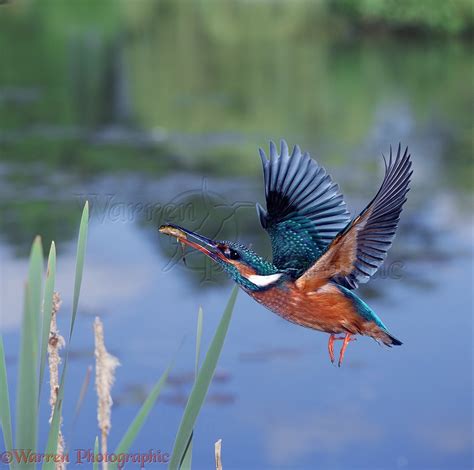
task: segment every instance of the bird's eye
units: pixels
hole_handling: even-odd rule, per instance
[[[230,259],[235,260],[239,259],[240,257],[239,253],[235,250],[227,246],[223,246],[219,248],[221,249],[221,250],[226,257]]]
[[[227,254],[226,252],[226,256],[231,259],[234,260],[236,260],[240,258],[240,256],[238,252],[232,249],[229,249],[228,251],[229,253]]]

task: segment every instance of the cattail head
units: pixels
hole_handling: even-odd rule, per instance
[[[59,388],[59,366],[61,362],[59,351],[61,349],[65,346],[65,339],[61,336],[57,327],[57,314],[60,308],[62,302],[58,293],[54,292],[51,318],[50,331],[47,348],[48,354],[48,364],[50,376],[50,401],[51,411],[50,422],[51,422]]]
[[[62,302],[59,293],[54,292],[51,316],[50,330],[47,348],[48,354],[48,363],[50,378],[50,401],[51,411],[49,421],[51,424],[53,417],[56,403],[59,391],[59,368],[61,361],[59,352],[65,345],[64,337],[59,332],[57,325],[57,315],[60,309]],[[59,456],[64,454],[65,447],[63,435],[61,429],[62,421],[62,417],[60,417],[60,425],[58,435],[58,440],[56,452]],[[64,470],[66,466],[65,462],[60,461],[55,463],[55,470]]]
[[[94,323],[95,345],[96,375],[96,389],[98,397],[98,424],[102,434],[108,435],[111,425],[111,409],[112,405],[111,390],[115,377],[115,370],[119,363],[118,359],[112,355],[105,349],[103,324],[97,316]]]

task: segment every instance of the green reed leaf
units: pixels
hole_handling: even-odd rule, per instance
[[[5,450],[10,452],[13,448],[13,444],[11,420],[10,402],[8,384],[5,355],[2,335],[0,335],[0,423],[4,441]],[[13,469],[13,461],[10,465],[10,468]]]
[[[20,449],[30,449],[35,453],[37,441],[37,402],[38,380],[37,372],[38,356],[38,327],[41,310],[42,286],[43,255],[40,237],[36,237],[33,243],[30,256],[28,282],[25,288],[25,295],[19,359],[19,368],[17,384],[16,413],[16,447]],[[34,468],[34,464],[25,464],[25,468]]]
[[[77,311],[82,281],[86,246],[88,232],[89,216],[89,205],[87,200],[83,209],[79,230],[77,247],[76,264],[73,300],[73,306],[70,330],[69,340],[71,340],[73,332]]]
[[[50,331],[54,289],[56,272],[56,252],[54,240],[51,244],[48,261],[45,285],[44,290],[43,315],[41,341],[41,348],[39,370],[38,403],[40,399],[42,385],[43,383],[47,349]]]
[[[99,468],[98,460],[99,450],[99,440],[97,435],[95,439],[94,450],[94,455],[93,470],[98,470]]]
[[[169,464],[169,468],[173,470],[177,470],[185,452],[197,418],[204,402],[209,387],[223,346],[230,322],[238,290],[235,285],[229,300],[200,370],[187,403],[177,434],[172,455]]]
[[[65,379],[67,375],[69,352],[77,311],[82,280],[88,230],[89,214],[89,206],[86,200],[82,214],[79,230],[77,250],[73,300],[73,307],[69,337],[69,341],[64,359],[57,399],[52,422],[48,434],[47,449],[53,449],[54,454],[57,448],[58,437],[61,413],[61,407],[59,407],[63,400]],[[57,415],[58,425],[57,427],[54,419]]]
[[[201,343],[203,322],[203,312],[202,307],[200,307],[198,313],[197,327],[196,334],[196,344],[195,367],[195,381],[198,374],[199,368],[199,364]],[[180,466],[181,470],[191,470],[192,464],[193,437],[194,432],[193,430],[190,437],[183,456]]]
[[[62,407],[62,396],[61,398],[58,396],[53,413],[53,417],[50,426],[50,431],[48,436],[48,440],[45,453],[47,455],[56,455],[57,453],[58,440],[59,436],[59,431],[61,423]],[[49,460],[44,460],[42,467],[43,470],[55,470],[56,465],[53,459]]]
[[[150,413],[164,386],[172,366],[169,366],[162,375],[153,388],[124,435],[114,452],[117,455],[123,453],[127,453],[136,438],[144,423]],[[117,468],[117,464],[111,464],[109,468]]]
[[[199,307],[198,316],[197,326],[196,337],[196,346],[195,369],[195,376],[197,377],[199,369],[200,350],[201,348],[202,331],[203,325],[203,312],[202,307]]]

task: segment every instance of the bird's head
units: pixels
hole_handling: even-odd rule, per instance
[[[282,275],[274,265],[255,253],[250,249],[238,243],[226,241],[217,241],[213,240],[181,227],[173,224],[169,224],[160,226],[159,231],[165,234],[176,238],[179,242],[189,246],[203,253],[214,261],[223,268],[226,273],[236,282],[245,288],[254,291],[263,290],[271,286],[279,281]]]

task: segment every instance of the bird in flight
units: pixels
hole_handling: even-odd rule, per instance
[[[257,203],[257,211],[261,224],[269,235],[272,247],[272,262],[268,261],[250,249],[236,242],[214,240],[173,224],[161,225],[160,232],[175,237],[180,242],[202,252],[218,264],[246,292],[258,302],[288,321],[329,334],[328,349],[331,362],[335,362],[334,343],[337,339],[342,341],[338,362],[341,367],[347,346],[358,335],[370,336],[379,343],[389,346],[402,344],[368,305],[353,292],[360,284],[367,282],[381,266],[393,241],[412,175],[410,155],[407,149],[402,153],[400,144],[395,157],[390,150],[388,161],[384,157],[385,173],[381,186],[373,199],[357,217],[351,219],[342,195],[326,170],[296,145],[290,155],[286,142],[282,140],[279,153],[275,143],[271,142],[269,159],[260,148],[265,187],[266,209]]]

